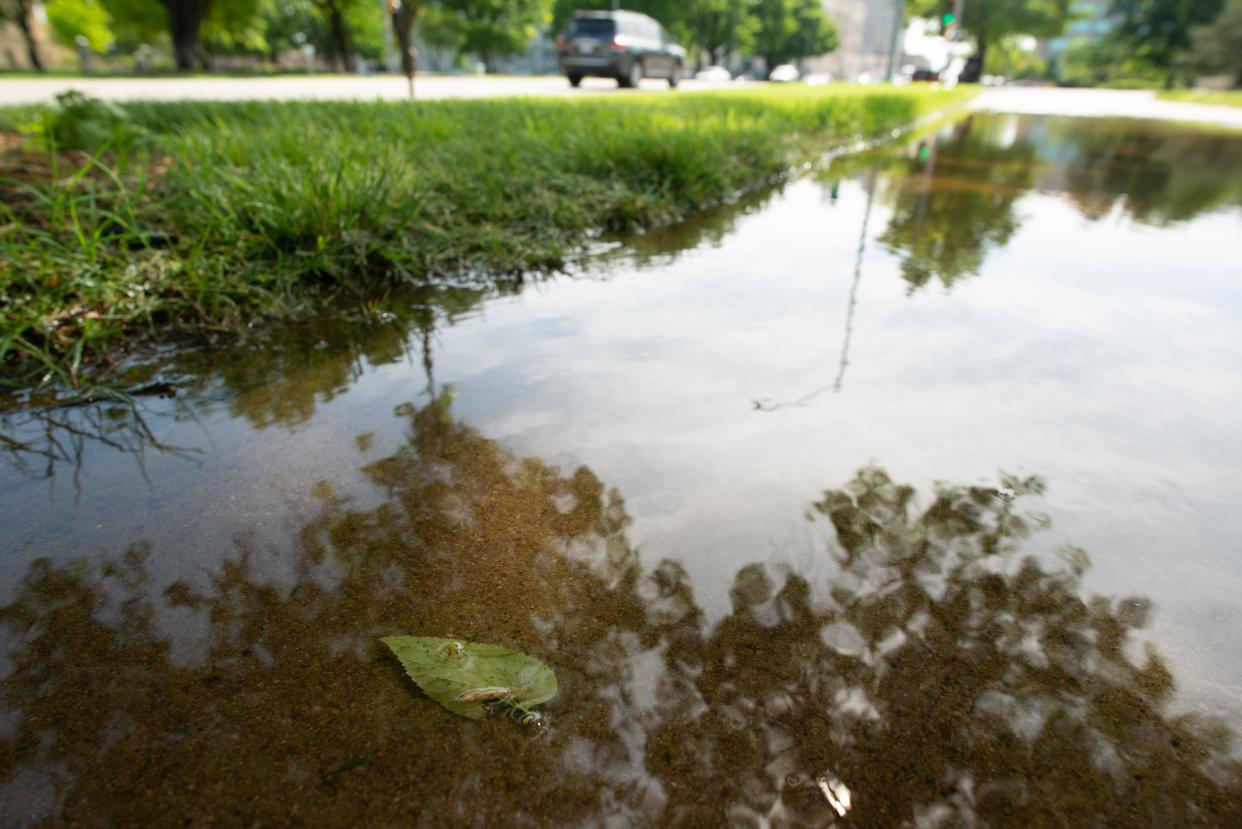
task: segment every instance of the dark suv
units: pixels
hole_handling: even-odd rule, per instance
[[[636,87],[644,77],[666,78],[671,87],[676,87],[684,72],[686,53],[669,35],[657,21],[643,14],[625,11],[608,12],[579,12],[572,17],[564,34],[557,39],[560,68],[576,88],[584,76],[614,77],[622,87]]]

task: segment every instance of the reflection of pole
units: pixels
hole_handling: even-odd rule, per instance
[[[930,140],[930,146],[920,144],[920,161],[924,162],[924,168],[920,199],[916,212],[913,239],[916,240],[920,237],[932,188],[937,152],[936,136],[934,134]],[[927,150],[926,157],[921,153],[925,146]]]
[[[835,394],[842,390],[845,372],[848,365],[848,358],[852,335],[853,318],[856,306],[857,292],[861,277],[861,267],[865,250],[868,224],[875,190],[877,166],[873,165],[870,171],[868,181],[868,196],[861,229],[852,284],[848,301],[844,340],[842,347],[838,371],[833,388]]]
[[[896,64],[899,45],[899,36],[903,29],[905,6],[905,0],[895,0],[894,5],[895,15],[892,28],[888,62],[885,81],[892,82]]]

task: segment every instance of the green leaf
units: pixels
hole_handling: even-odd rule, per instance
[[[552,670],[542,662],[524,653],[500,646],[439,637],[394,636],[381,639],[395,654],[408,674],[426,694],[451,712],[473,719],[482,719],[488,712],[482,701],[460,701],[459,697],[488,689],[508,689],[506,700],[517,707],[529,708],[551,699],[557,693],[557,680]]]

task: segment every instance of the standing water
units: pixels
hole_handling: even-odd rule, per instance
[[[0,423],[0,682],[0,825],[683,825],[687,826],[1238,825],[1242,818],[1242,569],[1242,417],[1242,136],[1141,122],[979,114],[668,230],[607,244],[580,274],[501,289],[448,288],[411,298],[409,309],[253,334],[227,347],[156,353],[134,371],[175,383],[176,398],[7,414]],[[378,638],[404,633],[510,645],[547,663],[560,681],[541,730],[501,717],[459,719],[418,691]]]

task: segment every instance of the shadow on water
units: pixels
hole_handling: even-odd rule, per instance
[[[1025,539],[1047,523],[1026,510],[1044,489],[1039,478],[1002,479],[1002,489],[941,484],[927,505],[876,467],[809,502],[807,518],[826,532],[817,569],[746,565],[734,576],[731,613],[709,623],[677,561],[645,570],[630,539],[625,501],[586,467],[567,473],[535,458],[516,458],[454,417],[450,392],[425,405],[398,407],[407,437],[398,450],[362,470],[384,497],[365,509],[320,483],[318,513],[300,527],[292,550],[261,549],[243,537],[218,569],[161,583],[152,574],[164,552],[141,540],[119,554],[64,563],[34,561],[0,619],[5,644],[0,729],[0,807],[9,823],[67,822],[97,825],[246,824],[562,825],[616,821],[666,825],[924,825],[1223,825],[1242,811],[1242,765],[1231,752],[1237,737],[1218,721],[1168,711],[1176,680],[1154,649],[1136,655],[1133,632],[1148,622],[1149,601],[1085,595],[1080,583],[1086,553],[1069,550],[1064,566],[1048,567],[1023,553]],[[537,737],[504,717],[475,722],[455,718],[415,690],[375,640],[392,633],[444,634],[517,646],[546,660],[560,676],[560,695],[545,707],[553,727]]]

